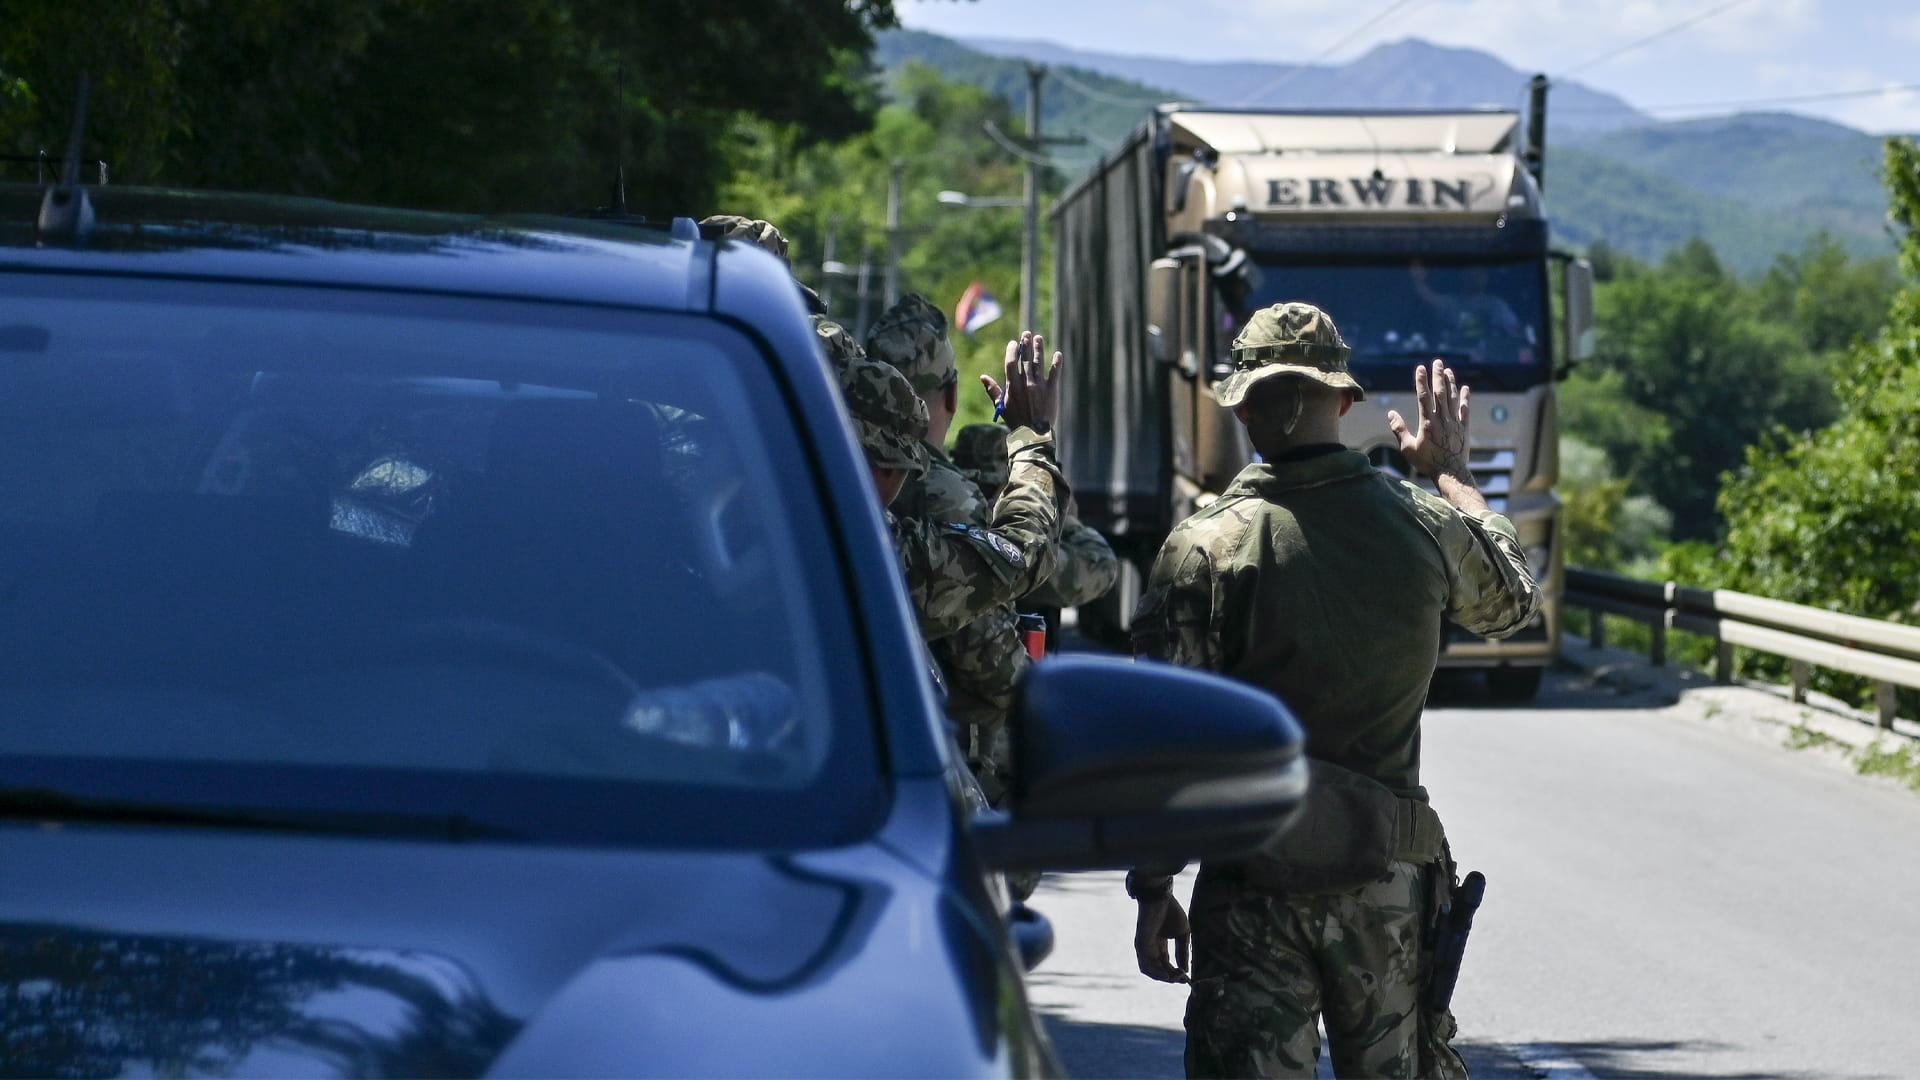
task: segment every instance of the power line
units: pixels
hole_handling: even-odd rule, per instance
[[[1004,150],[1026,163],[1046,168],[1057,169],[1061,168],[1059,160],[1032,152],[1001,131],[990,119],[981,125],[986,134]],[[1085,137],[1080,137],[1070,141],[1081,141]]]
[[[1865,89],[1827,92],[1804,95],[1705,102],[1625,106],[1643,112],[1684,111],[1700,109],[1719,109],[1769,105],[1782,105],[1866,97],[1920,91],[1920,84],[1901,84]],[[1621,107],[1590,107],[1557,108],[1556,112],[1594,113],[1619,111]]]
[[[1555,81],[1565,78],[1575,73],[1608,61],[1689,27],[1748,1],[1744,0],[1727,0],[1719,5],[1673,24],[1652,34],[1567,68],[1554,77]]]
[[[1270,82],[1243,97],[1237,104],[1243,105],[1252,103],[1254,99],[1276,90],[1302,73],[1307,68],[1324,59],[1401,9],[1413,3],[1428,3],[1432,0],[1395,0],[1354,29],[1312,57],[1294,66]]]
[[[1049,69],[1049,73],[1053,78],[1067,87],[1090,99],[1112,105],[1128,107],[1139,107],[1161,104],[1166,98],[1148,98],[1126,97],[1102,91],[1087,85],[1067,75],[1063,69],[1055,67]]]

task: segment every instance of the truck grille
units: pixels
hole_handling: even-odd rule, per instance
[[[1469,454],[1469,465],[1476,483],[1494,511],[1505,514],[1511,492],[1516,455],[1513,449],[1506,447],[1473,447]],[[1396,446],[1376,445],[1368,450],[1369,460],[1377,467],[1398,477],[1408,477],[1412,474],[1406,460]],[[1415,481],[1428,490],[1435,490],[1435,486],[1429,478],[1422,476]]]
[[[1505,514],[1511,489],[1516,460],[1515,451],[1507,448],[1474,447],[1470,450],[1469,464],[1476,483],[1494,511]]]

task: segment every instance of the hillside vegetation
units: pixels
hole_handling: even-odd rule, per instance
[[[1560,242],[1581,249],[1603,240],[1617,251],[1652,262],[1699,236],[1735,274],[1762,274],[1777,257],[1824,233],[1853,255],[1890,255],[1894,247],[1883,226],[1885,202],[1875,175],[1879,141],[1853,129],[1798,117],[1761,114],[1660,124],[1605,95],[1570,83],[1553,89],[1549,103],[1548,202]],[[1090,146],[1051,154],[1067,180],[1144,119],[1152,102],[1182,100],[1230,102],[1288,72],[1284,66],[1235,62],[1214,64],[1085,53],[1041,42],[986,42],[982,48],[923,32],[899,30],[879,34],[876,61],[892,73],[911,59],[1005,98],[1017,114],[1025,109],[1027,58],[1006,54],[1018,49],[1042,62],[1067,64],[1042,89],[1043,130],[1087,135]],[[1482,52],[1405,42],[1381,47],[1345,66],[1306,70],[1283,86],[1287,107],[1520,106],[1527,75]],[[1167,84],[1153,85],[1113,75],[1111,69],[1151,73]]]

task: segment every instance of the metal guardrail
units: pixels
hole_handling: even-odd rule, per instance
[[[1669,628],[1711,637],[1717,644],[1714,678],[1721,683],[1731,682],[1735,647],[1750,648],[1789,659],[1793,701],[1804,703],[1811,665],[1873,679],[1879,727],[1890,730],[1895,714],[1895,686],[1920,688],[1920,627],[1868,619],[1736,592],[1646,581],[1603,572],[1569,567],[1565,574],[1565,605],[1591,612],[1590,642],[1596,647],[1605,647],[1605,614],[1641,622],[1652,628],[1651,659],[1658,666],[1666,663],[1666,635]]]

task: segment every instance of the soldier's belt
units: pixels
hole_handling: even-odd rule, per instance
[[[1343,891],[1388,878],[1395,862],[1429,863],[1442,857],[1445,833],[1437,815],[1425,802],[1401,797],[1369,777],[1317,759],[1309,759],[1309,791],[1291,825],[1277,838],[1238,865],[1247,883],[1268,891],[1288,894]]]
[[[1399,827],[1399,841],[1395,851],[1396,861],[1426,863],[1438,860],[1444,850],[1445,836],[1441,820],[1431,806],[1422,801],[1398,797],[1400,818]]]

